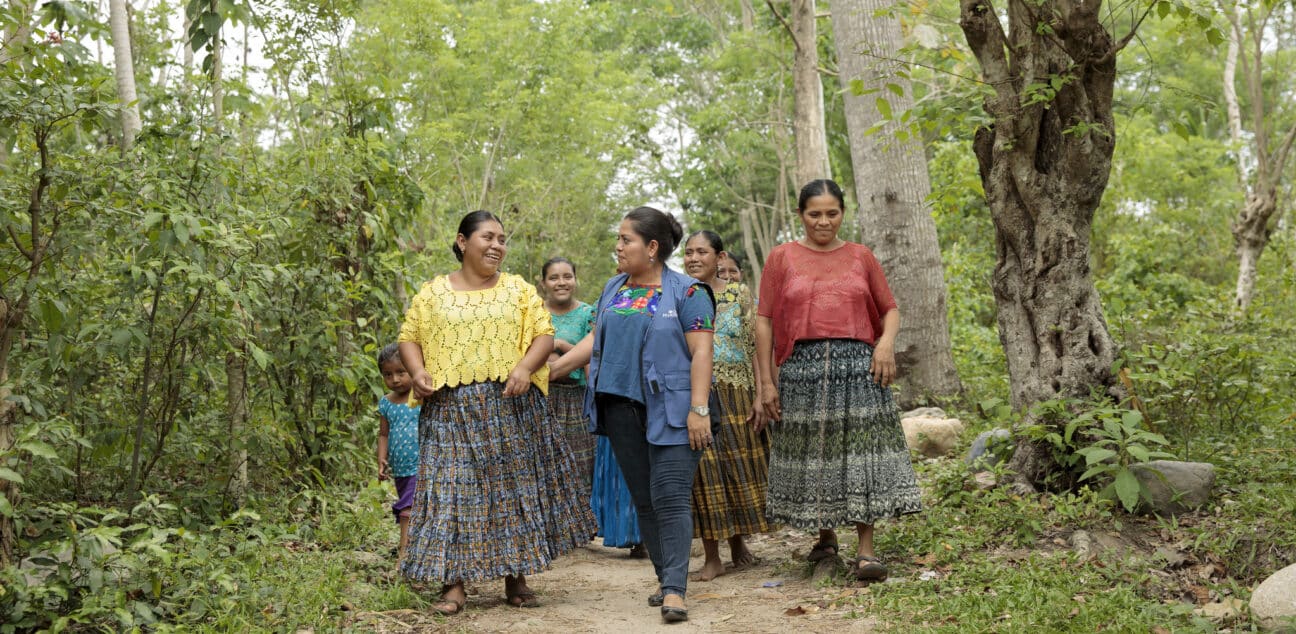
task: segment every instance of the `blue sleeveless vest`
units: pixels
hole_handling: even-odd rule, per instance
[[[691,403],[691,357],[679,319],[678,312],[688,288],[699,281],[665,267],[662,272],[662,296],[644,339],[640,359],[647,414],[647,441],[655,445],[688,445],[687,420]],[[589,432],[603,435],[594,400],[597,387],[602,350],[601,331],[605,326],[603,315],[616,292],[628,279],[628,274],[619,274],[608,281],[597,303],[592,355],[589,364],[589,375],[585,397],[584,411],[589,420]],[[708,286],[703,284],[712,300],[714,307],[714,298]]]

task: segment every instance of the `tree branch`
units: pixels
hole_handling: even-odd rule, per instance
[[[771,0],[766,0],[767,5],[778,20],[785,28],[792,39],[795,47],[800,50],[801,46],[796,37],[795,31],[792,26],[785,17],[777,9]]]
[[[1005,49],[1007,42],[1006,35],[990,0],[960,0],[960,26],[974,55],[980,64],[985,82],[995,87],[999,103],[1008,106],[1015,105],[1016,95],[1011,86],[1012,78]],[[991,108],[997,116],[1001,108]]]

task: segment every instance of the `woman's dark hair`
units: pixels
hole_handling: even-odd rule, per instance
[[[828,194],[836,198],[844,213],[846,207],[843,193],[839,185],[832,180],[828,179],[819,179],[807,183],[800,191],[798,202],[798,212],[803,211],[811,198],[821,195]]]
[[[395,343],[384,346],[378,353],[377,360],[379,367],[392,360],[395,359],[399,360],[399,346]]]
[[[491,212],[484,210],[477,210],[470,213],[463,217],[458,228],[457,235],[462,235],[466,238],[470,237],[483,224],[490,221],[498,222],[503,228],[502,220]],[[451,246],[456,258],[459,262],[463,262],[463,252],[458,245],[456,240]]]
[[[660,247],[656,257],[664,265],[666,260],[678,245],[683,235],[683,229],[677,220],[671,215],[651,207],[641,206],[626,214],[625,219],[630,221],[633,229],[646,243],[655,240]]]
[[[686,243],[696,237],[701,236],[705,238],[711,247],[717,254],[724,251],[723,239],[715,232],[708,230],[699,230],[689,235],[685,242]]]
[[[542,274],[541,279],[546,278],[548,271],[552,265],[563,263],[568,264],[571,268],[574,276],[576,272],[576,266],[568,259],[561,256],[557,256],[549,259],[542,266]]]
[[[734,265],[740,272],[743,268],[743,262],[742,257],[735,253],[731,252],[727,252],[727,257]]]

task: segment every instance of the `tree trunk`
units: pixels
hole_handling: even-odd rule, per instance
[[[1109,334],[1089,266],[1091,222],[1108,180],[1115,141],[1112,108],[1116,53],[1129,41],[1128,37],[1115,44],[1100,20],[1101,2],[1054,0],[1039,4],[1008,0],[1006,33],[991,0],[961,0],[961,27],[983,73],[984,81],[996,91],[984,104],[995,123],[975,132],[974,149],[995,228],[997,261],[991,282],[997,305],[1000,336],[1009,369],[1012,405],[1020,410],[1054,398],[1088,398],[1095,389],[1117,399],[1122,395],[1113,367],[1117,347]],[[1022,483],[1038,485],[1058,469],[1046,447],[1022,442],[1009,464]],[[1039,85],[1056,86],[1050,99],[1040,100]],[[1040,29],[1036,11],[1052,17],[1046,29]]]
[[[21,321],[21,316],[15,319],[7,300],[0,296],[0,454],[8,454],[16,442],[17,410],[16,404],[9,399],[12,394],[9,382],[8,358],[12,348],[16,327]],[[10,516],[0,514],[0,568],[4,568],[13,563],[16,544],[15,524]],[[16,508],[20,501],[20,492],[17,484],[8,480],[0,480],[0,495],[10,508]]]
[[[235,508],[241,508],[245,504],[248,485],[246,430],[248,415],[247,392],[247,356],[248,350],[245,338],[241,334],[233,340],[233,349],[227,353],[226,361],[227,387],[226,393],[229,434],[229,498]]]
[[[1270,103],[1283,104],[1283,99],[1266,96],[1265,63],[1263,59],[1267,45],[1271,56],[1282,51],[1284,38],[1267,36],[1266,27],[1277,4],[1257,8],[1240,4],[1222,9],[1230,24],[1224,69],[1223,90],[1231,143],[1236,153],[1239,185],[1244,195],[1244,202],[1231,226],[1238,260],[1238,272],[1235,290],[1234,310],[1239,316],[1247,311],[1253,298],[1259,260],[1284,210],[1279,201],[1279,190],[1282,185],[1287,162],[1296,141],[1296,125],[1292,125],[1271,145],[1269,127],[1275,123],[1290,120],[1284,113],[1270,111]],[[1237,71],[1240,64],[1250,103],[1250,136],[1244,139],[1243,117],[1237,94]],[[1244,29],[1243,12],[1248,18]]]
[[[747,32],[753,31],[755,24],[755,12],[753,4],[750,0],[740,0],[741,20],[742,29]]]
[[[3,33],[3,40],[0,44],[0,65],[6,64],[17,57],[30,38],[31,28],[31,23],[33,19],[36,0],[11,0],[11,10],[17,18],[17,22]]]
[[[794,134],[796,146],[795,180],[798,187],[816,179],[831,178],[824,119],[823,89],[818,68],[819,64],[817,47],[816,10],[814,0],[793,0],[791,14],[792,33],[795,49],[793,69],[794,87]]]
[[[133,145],[134,139],[141,129],[141,123],[137,100],[130,34],[130,22],[126,0],[109,0],[110,27],[113,40],[114,60],[114,69],[118,98],[121,103],[121,120],[123,131],[122,144],[123,150],[129,150]]]
[[[904,408],[957,395],[960,385],[952,357],[945,283],[935,224],[926,203],[931,191],[926,159],[918,138],[900,141],[894,134],[904,127],[897,119],[886,120],[877,108],[877,94],[884,94],[898,114],[913,107],[912,95],[897,96],[882,89],[887,82],[907,87],[908,82],[869,60],[865,53],[882,58],[895,58],[902,44],[898,18],[877,15],[892,4],[892,0],[835,0],[831,8],[841,82],[862,81],[873,93],[863,96],[845,91],[845,111],[863,242],[873,250],[883,266],[901,311],[903,326],[896,343],[900,405]],[[882,129],[871,135],[865,132],[881,123]]]

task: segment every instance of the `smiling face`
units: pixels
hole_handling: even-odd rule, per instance
[[[463,262],[465,267],[470,266],[484,274],[494,274],[502,263],[507,252],[506,239],[502,225],[498,222],[491,220],[480,223],[470,236],[458,235],[456,241],[463,253]]]
[[[657,241],[645,242],[643,237],[634,230],[633,224],[629,219],[625,219],[619,224],[616,251],[618,270],[631,275],[641,274],[649,270],[654,266],[658,248]]]
[[[685,246],[684,257],[684,266],[688,274],[696,279],[704,281],[715,279],[717,273],[717,267],[720,260],[720,254],[714,249],[705,235],[699,234],[688,240]]]
[[[732,283],[740,283],[742,279],[742,275],[741,271],[731,258],[725,257],[720,259],[717,265],[717,276],[720,278]]]
[[[844,216],[844,210],[836,197],[828,193],[824,193],[808,199],[803,209],[798,211],[807,239],[810,243],[822,247],[830,246],[835,242]]]
[[[548,267],[542,282],[547,297],[555,304],[564,305],[570,302],[576,287],[576,277],[572,265],[565,262],[555,262]]]

